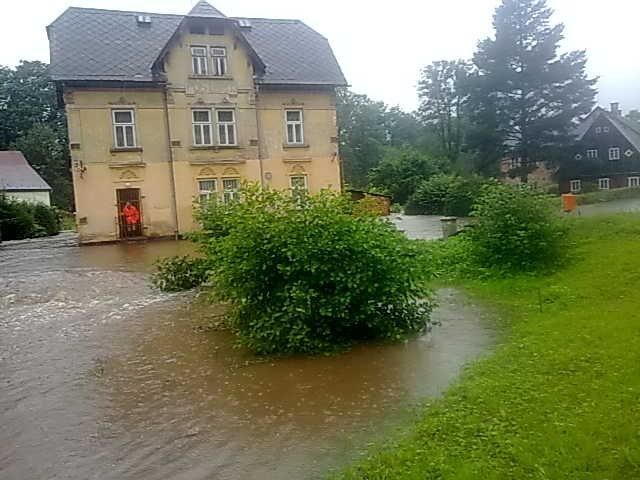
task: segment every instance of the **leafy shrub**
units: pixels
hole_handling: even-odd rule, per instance
[[[498,184],[485,186],[478,200],[475,204],[472,213],[477,219],[469,234],[476,261],[481,265],[502,270],[531,270],[553,264],[561,257],[565,229],[560,217],[550,198],[542,192],[526,185],[512,186]]]
[[[43,204],[36,204],[32,206],[33,216],[37,229],[44,232],[43,236],[47,236],[57,235],[60,230],[60,220],[56,209]]]
[[[152,276],[152,283],[158,288],[164,291],[173,292],[188,290],[194,288],[203,284],[207,279],[209,267],[205,259],[186,256],[177,256],[175,257],[165,258],[161,259],[156,262],[156,270]]]
[[[203,229],[191,238],[199,243],[211,269],[211,287],[218,300],[227,301],[230,307],[229,323],[239,336],[240,342],[260,354],[307,353],[331,350],[362,340],[381,339],[396,340],[420,331],[426,324],[431,307],[421,283],[416,248],[386,220],[367,214],[355,214],[353,204],[348,199],[327,192],[299,201],[284,193],[247,186],[242,193],[242,201],[225,204],[211,201],[200,208],[198,216]],[[159,271],[157,278],[165,276]]]
[[[398,148],[388,148],[381,162],[369,172],[369,190],[373,191],[376,187],[381,193],[387,193],[392,196],[393,202],[404,204],[413,193],[420,182],[444,170],[447,164],[444,160],[431,157],[425,153],[413,147],[402,147]]]
[[[0,195],[0,238],[3,240],[10,240],[23,239],[32,237],[35,231],[35,225],[33,216],[29,204],[18,202],[8,200]]]
[[[481,177],[477,176],[462,177],[457,175],[443,174],[438,174],[420,183],[409,200],[405,210],[409,215],[421,214],[467,216],[470,214],[473,203],[478,196],[481,188],[487,181]]]

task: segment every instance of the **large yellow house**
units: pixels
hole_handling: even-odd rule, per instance
[[[208,3],[200,0],[187,16],[76,8],[69,8],[47,28],[51,53],[50,73],[66,106],[78,226],[81,242],[111,241],[124,238],[174,236],[194,229],[193,200],[216,197],[225,202],[236,197],[241,182],[245,180],[278,189],[298,189],[313,192],[341,188],[334,89],[347,83],[326,39],[300,21],[227,17]]]

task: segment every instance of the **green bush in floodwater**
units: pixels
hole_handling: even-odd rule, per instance
[[[416,252],[411,242],[386,221],[368,214],[354,214],[352,203],[340,196],[327,192],[307,197],[246,186],[242,192],[242,200],[228,203],[209,202],[200,206],[198,217],[203,229],[192,237],[200,246],[210,267],[209,278],[214,296],[230,305],[229,324],[237,333],[242,344],[261,354],[311,353],[332,350],[359,341],[379,339],[397,340],[416,333],[425,327],[431,307],[420,281],[421,273],[415,260]]]
[[[205,259],[186,256],[177,256],[175,257],[165,258],[161,259],[156,262],[156,270],[152,276],[152,283],[158,288],[167,292],[174,292],[188,290],[201,285],[206,282],[208,274],[208,265]]]

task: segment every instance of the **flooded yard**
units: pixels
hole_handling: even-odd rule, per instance
[[[190,244],[175,242],[77,247],[69,235],[51,239],[0,246],[0,478],[5,479],[288,479],[321,478],[329,469],[340,466],[398,422],[415,401],[440,393],[459,372],[462,366],[485,351],[492,344],[492,334],[480,308],[455,291],[440,291],[440,307],[434,316],[443,323],[432,334],[403,344],[360,346],[345,354],[324,357],[260,360],[234,347],[231,335],[202,328],[220,312],[191,293],[171,295],[152,290],[147,279],[154,258],[190,251]]]

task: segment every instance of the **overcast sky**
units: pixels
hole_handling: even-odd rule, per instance
[[[399,0],[383,3],[348,0],[317,0],[312,2],[296,0],[210,0],[211,4],[229,16],[301,19],[328,38],[353,90],[411,111],[417,107],[416,84],[420,68],[434,60],[468,58],[472,55],[478,40],[492,34],[492,13],[501,0]],[[556,10],[556,19],[566,24],[564,49],[587,49],[590,75],[599,77],[599,101],[603,106],[618,100],[625,111],[640,107],[640,56],[638,52],[638,23],[640,19],[640,0],[549,0],[549,4]],[[197,0],[2,0],[0,38],[0,64],[13,66],[21,59],[48,61],[49,57],[45,27],[68,7],[73,6],[185,14]]]

